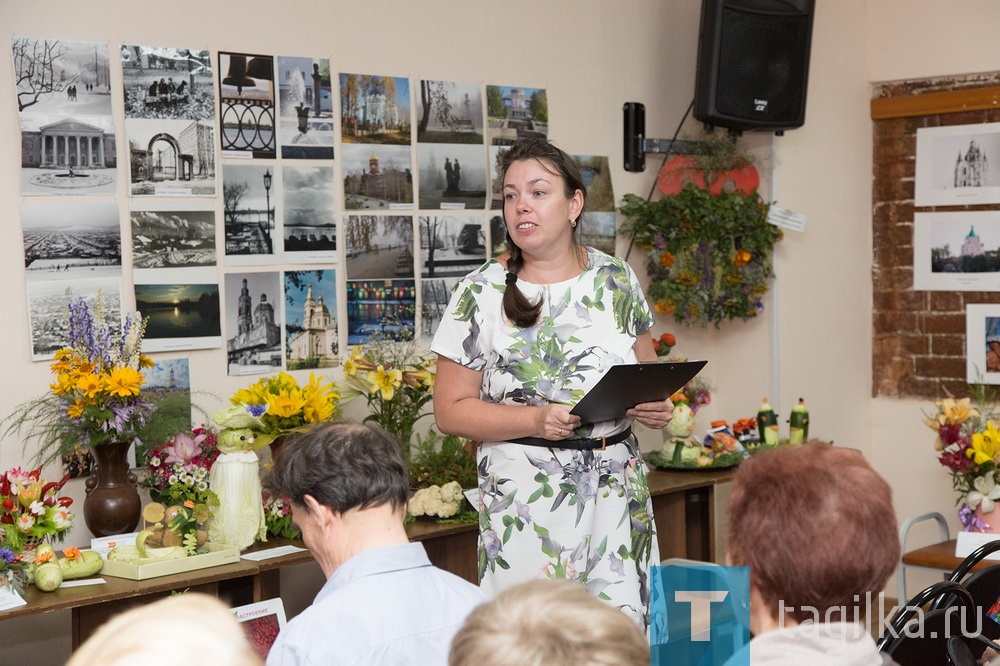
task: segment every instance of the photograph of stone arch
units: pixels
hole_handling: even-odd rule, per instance
[[[341,150],[345,203],[344,208],[348,210],[373,210],[412,209],[414,200],[413,181],[411,166],[411,146],[380,144],[343,144]]]
[[[214,196],[216,192],[216,165],[213,127],[211,121],[126,119],[125,126],[129,144],[130,178],[130,195],[135,196]]]
[[[130,45],[121,45],[121,58],[126,118],[213,120],[215,112],[215,97],[210,53],[206,50]]]
[[[421,143],[479,144],[484,143],[482,93],[480,84],[427,80],[420,80],[417,92],[417,141]]]
[[[53,114],[21,114],[19,121],[21,132],[21,193],[25,195],[113,195],[117,188],[117,170],[116,141],[113,122],[110,116],[91,116],[69,117]]]
[[[340,78],[341,120],[342,143],[390,144],[407,145],[411,144],[411,110],[408,79],[403,77],[379,76],[341,73]]]
[[[487,134],[490,145],[511,145],[518,139],[531,137],[536,138],[544,138],[548,136],[547,98],[545,89],[507,86],[487,85],[486,90],[488,129]]]

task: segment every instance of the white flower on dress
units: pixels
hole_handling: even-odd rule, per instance
[[[1000,485],[997,485],[992,476],[982,476],[975,479],[973,484],[976,489],[967,494],[966,501],[970,508],[974,509],[981,504],[982,513],[989,513],[993,511],[997,500],[1000,500]]]

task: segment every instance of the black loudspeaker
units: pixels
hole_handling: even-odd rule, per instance
[[[698,49],[694,117],[706,124],[738,130],[763,130],[780,131],[801,127],[804,123],[814,4],[814,0],[703,0]]]

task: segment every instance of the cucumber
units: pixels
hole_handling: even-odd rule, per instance
[[[790,427],[789,441],[791,445],[801,444],[808,440],[808,434],[809,414],[802,398],[800,398],[797,404],[793,407],[789,421]]]
[[[91,576],[97,573],[102,569],[104,560],[98,552],[90,550],[81,552],[79,557],[72,560],[64,558],[58,559],[58,563],[62,571],[62,578],[65,580],[81,578]]]
[[[767,398],[764,398],[757,416],[758,429],[759,437],[764,444],[771,446],[777,445],[778,441],[778,425],[777,416],[773,409],[770,405]]]

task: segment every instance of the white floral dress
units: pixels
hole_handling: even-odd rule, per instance
[[[585,585],[590,593],[605,599],[648,627],[649,566],[660,562],[645,467],[634,436],[601,452],[529,446],[507,442],[482,442],[478,454],[480,504],[479,574],[483,591],[492,596],[512,585],[537,577],[574,579]],[[651,328],[653,320],[641,289],[630,267],[623,261],[588,247],[588,266],[579,276],[557,284],[537,285],[518,280],[517,285],[531,301],[545,297],[539,324],[522,329],[503,318],[501,301],[505,285],[506,269],[493,259],[458,283],[431,345],[433,351],[483,374],[481,398],[492,403],[542,405],[552,402],[574,405],[612,365],[637,362],[633,348],[637,335]],[[573,437],[612,435],[630,426],[629,418],[580,427]]]

